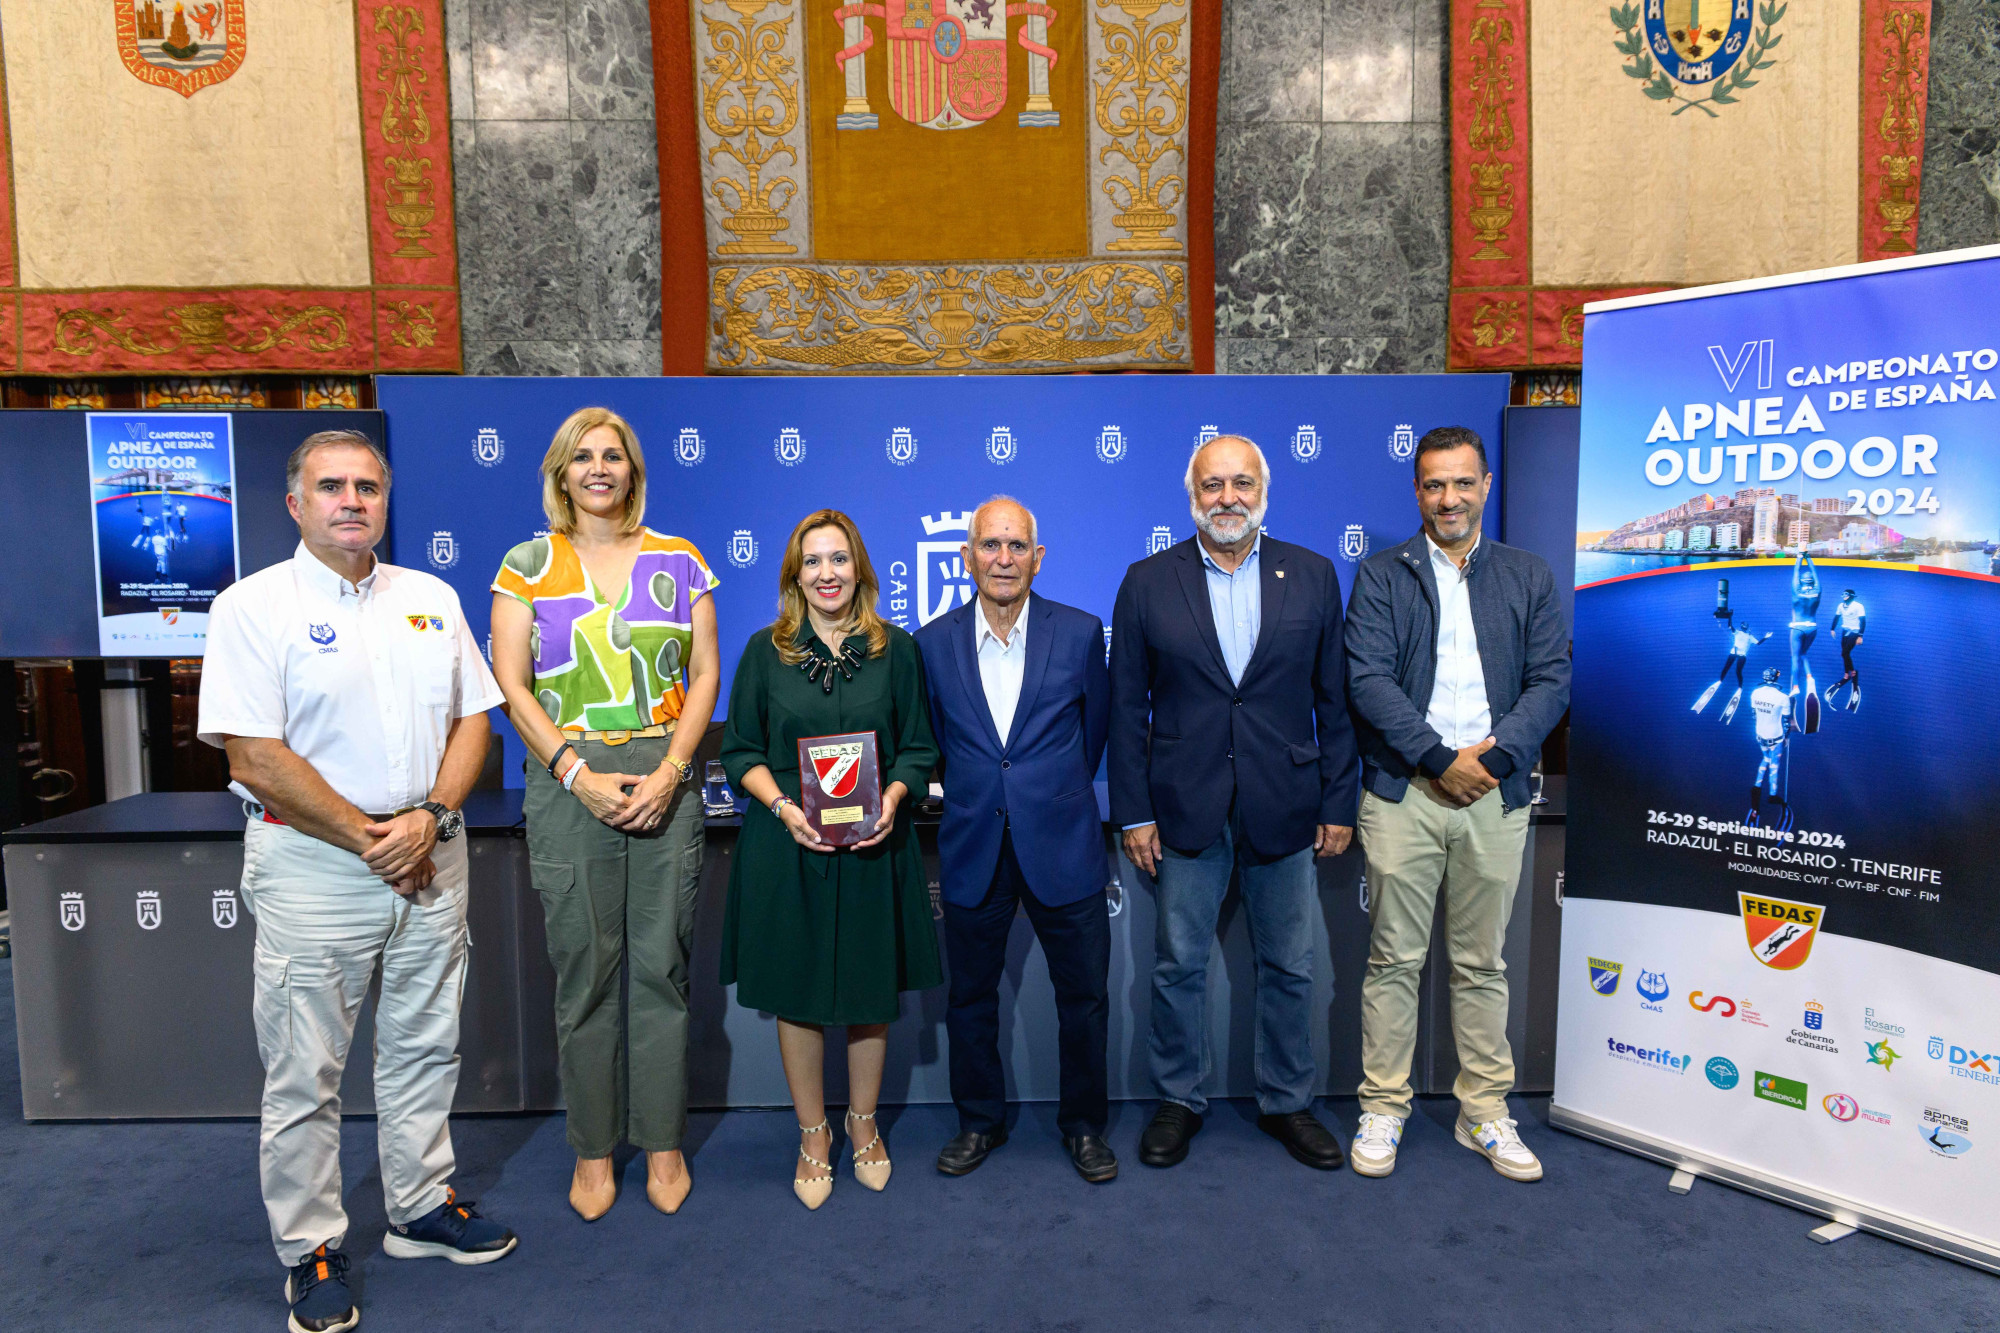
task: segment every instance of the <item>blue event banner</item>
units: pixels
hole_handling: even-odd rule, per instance
[[[217,595],[235,581],[239,568],[231,417],[225,413],[89,413],[87,419],[89,482],[91,488],[100,652],[107,657],[198,656],[204,651],[209,607]]]
[[[556,427],[579,407],[605,405],[633,422],[647,462],[647,526],[693,542],[721,581],[716,596],[725,684],[746,642],[775,615],[779,566],[793,526],[815,508],[836,507],[855,517],[882,583],[881,613],[912,632],[973,595],[959,552],[973,508],[996,492],[1013,495],[1033,509],[1048,556],[1034,591],[1109,618],[1116,590],[1129,564],[1194,534],[1183,478],[1193,447],[1215,433],[1243,434],[1261,444],[1273,470],[1267,532],[1332,556],[1346,586],[1360,557],[1417,531],[1411,460],[1417,436],[1438,425],[1470,425],[1487,440],[1496,475],[1507,376],[1091,377],[518,379],[383,377],[377,386],[395,468],[390,531],[397,561],[436,572],[458,591],[475,635],[486,638],[492,579],[508,549],[544,530],[540,469]],[[521,782],[519,741],[507,729],[506,781]]]

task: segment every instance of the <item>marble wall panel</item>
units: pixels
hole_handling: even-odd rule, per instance
[[[1215,213],[1217,337],[1239,339],[1309,338],[1321,333],[1323,220],[1319,211],[1319,124],[1243,124],[1219,126]]]
[[[1929,252],[2000,243],[2000,0],[1938,0],[1932,7],[1934,25],[1918,242],[1919,250]]]
[[[518,338],[548,340],[584,337],[587,325],[577,299],[581,276],[572,198],[572,144],[569,124],[561,121],[480,121],[473,124],[471,150],[457,173],[461,237],[461,309],[466,343]]]
[[[577,120],[651,120],[654,114],[652,51],[649,15],[646,0],[570,0],[568,18],[570,115]]]
[[[567,0],[469,0],[471,73],[474,113],[477,119],[508,120],[562,120],[569,116],[567,17]]]
[[[1326,123],[1358,122],[1408,123],[1413,117],[1415,11],[1418,0],[1323,0],[1321,33],[1322,99],[1321,119]]]
[[[1218,119],[1241,122],[1262,121],[1315,122],[1321,119],[1321,0],[1259,0],[1227,6],[1224,40],[1230,51],[1230,79],[1219,88]]]
[[[585,335],[594,338],[629,340],[658,336],[661,315],[659,193],[654,121],[579,121],[569,124],[572,195],[580,284],[577,294]]]

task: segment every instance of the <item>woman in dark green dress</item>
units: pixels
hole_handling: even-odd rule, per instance
[[[793,1189],[812,1210],[832,1192],[831,1136],[823,1102],[824,1026],[846,1026],[850,1105],[845,1122],[859,1182],[882,1190],[891,1174],[888,1153],[874,1123],[886,1052],[886,1028],[898,1015],[900,992],[937,986],[943,979],[922,859],[905,807],[925,792],[938,755],[927,711],[919,653],[910,634],[883,621],[875,609],[879,586],[856,526],[845,514],[824,509],[806,517],[790,537],[780,576],[779,619],[751,639],[736,668],[721,754],[729,779],[753,799],[740,832],[724,917],[721,981],[736,985],[739,1004],[776,1015],[781,1055],[803,1136]],[[802,738],[873,730],[881,768],[883,813],[872,836],[844,851],[820,840],[800,808],[797,742]]]

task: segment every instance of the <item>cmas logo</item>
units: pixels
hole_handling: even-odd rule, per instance
[[[1096,455],[1105,464],[1115,464],[1123,460],[1128,450],[1128,444],[1120,428],[1116,425],[1107,425],[1101,431],[1096,440]]]
[[[1392,458],[1398,461],[1409,461],[1415,453],[1417,440],[1412,424],[1398,424],[1389,437],[1388,450]]]
[[[1368,555],[1368,540],[1364,528],[1357,523],[1345,526],[1340,547],[1342,557],[1351,562],[1358,562]]]
[[[1148,538],[1147,549],[1148,556],[1168,550],[1174,543],[1171,527],[1165,526],[1154,526]]]
[[[758,556],[758,547],[751,530],[739,529],[733,531],[727,550],[727,558],[732,565],[740,569],[747,569],[756,563]]]
[[[223,929],[231,929],[236,925],[238,917],[238,901],[234,890],[225,889],[213,891],[212,899],[212,920],[216,927]]]
[[[497,467],[504,459],[504,443],[496,428],[480,428],[476,433],[473,445],[474,459],[481,465],[487,467]]]
[[[1617,991],[1622,973],[1622,963],[1595,958],[1588,958],[1590,985],[1594,992],[1606,996],[1614,995]]]
[[[1004,466],[1018,458],[1019,444],[1008,426],[998,426],[990,433],[986,443],[986,454],[989,460],[996,465]]]
[[[954,512],[946,511],[934,516],[923,516],[921,521],[927,538],[949,533],[947,539],[920,541],[917,547],[917,605],[919,626],[927,624],[958,606],[971,603],[974,592],[961,552],[973,511]]]
[[[1655,1012],[1664,1012],[1663,1003],[1670,993],[1668,982],[1663,972],[1641,970],[1634,985],[1642,1001],[1641,1008]]]
[[[427,556],[430,564],[436,569],[442,571],[452,567],[458,562],[459,552],[452,533],[448,531],[435,531],[427,547]]]
[[[686,467],[694,467],[702,462],[706,454],[706,443],[695,427],[685,426],[679,430],[674,447],[674,455],[677,462]]]
[[[162,922],[160,895],[157,891],[139,891],[136,896],[135,905],[137,922],[140,928],[146,930],[156,930]]]
[[[889,461],[899,466],[907,465],[915,460],[918,449],[918,443],[912,431],[908,427],[899,426],[894,428],[884,444]]]
[[[336,632],[330,624],[317,623],[309,625],[309,636],[312,641],[322,646],[331,645],[336,637]]]
[[[1294,459],[1303,464],[1312,463],[1320,457],[1322,450],[1322,443],[1315,426],[1308,424],[1299,426],[1292,439],[1291,448]]]
[[[86,923],[86,908],[83,894],[79,892],[67,892],[60,894],[60,920],[65,930],[75,932],[83,930]]]
[[[806,444],[801,433],[796,428],[787,426],[781,429],[774,443],[774,455],[778,463],[787,467],[795,466],[802,462],[806,453]]]
[[[1712,119],[1720,114],[1715,108],[1736,104],[1738,94],[1761,82],[1752,75],[1777,63],[1771,53],[1783,38],[1776,30],[1790,6],[1782,0],[1637,0],[1610,9],[1610,19],[1618,34],[1612,43],[1623,60],[1623,73],[1638,82],[1645,98],[1672,106],[1672,116],[1694,107]]]

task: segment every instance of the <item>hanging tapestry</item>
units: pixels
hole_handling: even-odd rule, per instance
[[[1191,369],[1212,367],[1212,209],[1215,93],[1221,0],[653,0],[663,186],[663,330],[669,370],[768,373],[1018,372],[1100,368]],[[701,223],[673,217],[672,182],[697,185]]]
[[[0,372],[64,377],[285,372],[340,374],[461,368],[443,0],[68,0],[0,0],[0,79],[4,82],[4,123],[0,125]]]
[[[1928,73],[1931,0],[1628,0],[1583,5],[1569,0],[1451,0],[1452,248],[1449,363],[1455,369],[1508,369],[1580,365],[1584,302],[1666,288],[1763,277],[1915,253]]]

